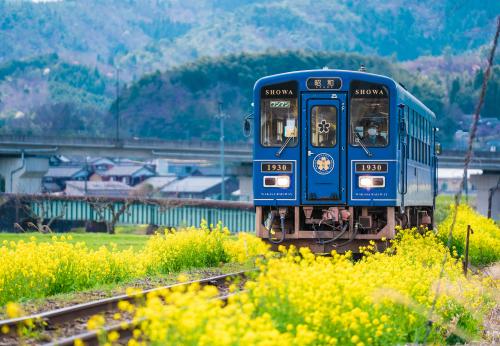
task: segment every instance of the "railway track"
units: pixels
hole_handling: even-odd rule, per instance
[[[9,333],[5,335],[0,335],[0,346],[18,344],[21,340],[19,336],[19,328],[24,328],[28,325],[32,325],[37,332],[39,338],[27,337],[22,339],[23,343],[30,345],[74,345],[77,339],[82,341],[87,345],[99,345],[99,333],[95,331],[87,331],[87,322],[90,317],[97,314],[103,314],[107,321],[112,320],[111,316],[115,313],[119,312],[118,303],[122,301],[133,302],[151,292],[183,286],[188,286],[197,282],[202,286],[211,285],[216,286],[221,294],[218,298],[226,302],[230,295],[228,289],[231,282],[238,278],[244,278],[248,271],[240,271],[233,273],[220,275],[151,289],[144,290],[130,295],[121,295],[44,312],[12,319],[0,321],[0,329],[8,327]],[[125,342],[131,338],[135,323],[129,320],[107,323],[100,332],[108,333],[116,330],[120,335],[119,343]],[[43,340],[40,340],[40,335],[43,335]]]

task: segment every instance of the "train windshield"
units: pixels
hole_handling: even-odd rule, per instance
[[[298,142],[298,109],[297,86],[297,82],[288,82],[279,84],[263,87],[261,91],[261,118],[260,129],[261,145],[268,147],[281,147],[289,138],[288,146],[296,146]]]
[[[351,121],[350,128],[350,141],[351,145],[357,145],[360,140],[365,147],[382,147],[388,145],[389,135],[389,92],[387,87],[383,85],[359,81],[352,81],[350,87],[350,117]]]

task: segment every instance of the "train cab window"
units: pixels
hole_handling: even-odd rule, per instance
[[[350,144],[357,146],[360,139],[366,147],[382,147],[388,145],[389,135],[389,91],[387,87],[383,85],[359,81],[352,81],[350,87],[350,117],[351,121],[350,128]]]
[[[287,137],[291,137],[287,145],[290,147],[296,146],[298,142],[298,100],[297,95],[298,89],[297,82],[293,81],[274,85],[264,86],[261,90],[261,102],[260,106],[261,110],[260,129],[261,145],[267,147],[279,147],[285,144]]]
[[[337,108],[330,106],[314,106],[311,110],[311,144],[316,147],[333,147],[336,145],[337,129]]]

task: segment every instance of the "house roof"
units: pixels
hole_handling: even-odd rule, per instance
[[[149,168],[143,165],[126,165],[124,166],[114,166],[108,170],[104,172],[100,173],[100,175],[107,176],[129,176],[133,175],[142,169],[147,169],[151,174],[155,174]]]
[[[47,173],[43,176],[47,177],[60,178],[70,178],[82,171],[83,171],[83,167],[75,167],[62,166],[58,167],[49,167]]]
[[[69,195],[73,194],[80,195],[85,194],[85,187],[86,189],[86,195],[104,195],[121,196],[128,195],[132,187],[120,182],[114,181],[67,181],[66,186],[65,193]]]
[[[93,159],[89,160],[89,164],[95,165],[104,164],[115,165],[115,162],[110,159],[103,157],[98,157],[96,158],[91,158]]]
[[[173,175],[161,176],[157,176],[148,178],[136,186],[136,188],[139,188],[143,186],[148,185],[152,186],[154,190],[159,190],[176,180],[177,178],[176,176],[172,174]]]
[[[81,189],[85,189],[85,182],[87,186],[87,190],[98,189],[122,189],[129,190],[133,188],[124,183],[116,181],[86,181],[88,182],[82,181],[67,181],[65,186],[71,186],[75,188]]]
[[[58,184],[54,183],[43,183],[43,190],[49,192],[58,192],[62,190],[61,188]]]
[[[194,172],[193,174],[195,175],[210,176],[220,176],[221,172],[221,171],[220,167],[214,166],[203,166],[201,167],[197,167]]]
[[[160,191],[170,193],[176,192],[193,193],[200,193],[205,191],[221,183],[221,177],[194,176],[190,176],[180,180],[174,181],[166,186]],[[226,177],[224,181],[226,181],[230,178]]]

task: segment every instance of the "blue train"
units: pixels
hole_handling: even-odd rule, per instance
[[[254,130],[253,187],[256,215],[257,235],[275,244],[306,246],[317,252],[356,250],[370,241],[394,238],[396,226],[408,227],[432,224],[436,190],[435,114],[401,85],[389,77],[358,71],[325,69],[319,70],[300,71],[268,76],[257,80],[254,89]]]

